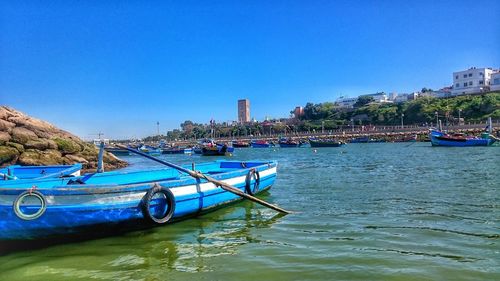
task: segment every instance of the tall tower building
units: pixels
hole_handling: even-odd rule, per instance
[[[248,99],[240,99],[242,100],[238,100],[238,121],[239,123],[243,123],[250,122],[250,103]]]

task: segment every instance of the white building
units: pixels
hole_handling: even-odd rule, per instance
[[[500,91],[500,72],[496,72],[491,75],[490,91]]]
[[[357,102],[358,98],[357,97],[355,98],[345,97],[341,96],[334,102],[336,103],[338,107],[347,108],[353,108],[353,105]]]
[[[453,73],[453,83],[452,96],[467,94],[479,93],[484,92],[489,90],[491,75],[492,74],[499,71],[496,71],[491,68],[478,68],[474,67],[467,70]]]
[[[393,103],[402,103],[408,101],[408,95],[410,94],[405,93],[401,93],[396,96],[395,96],[393,101],[395,102]]]
[[[380,103],[388,102],[388,98],[386,94],[383,92],[379,92],[379,93],[363,95],[361,96],[369,97],[373,97],[374,101]]]
[[[398,95],[399,94],[395,92],[391,92],[390,94],[389,92],[388,99],[388,100],[393,101],[395,100]]]

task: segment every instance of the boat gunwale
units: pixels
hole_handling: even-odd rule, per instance
[[[194,178],[187,175],[185,177],[169,180],[158,181],[154,179],[146,182],[125,184],[95,184],[83,185],[79,184],[69,185],[61,185],[57,186],[34,188],[38,191],[43,191],[44,195],[61,195],[61,193],[74,195],[103,194],[110,193],[118,193],[140,191],[150,188],[155,184],[159,184],[165,187],[172,188],[180,187],[188,185],[195,185],[209,182],[207,181]],[[277,161],[248,161],[251,163],[262,163],[256,166],[223,172],[218,174],[211,175],[211,177],[220,180],[225,180],[245,175],[245,172],[251,169],[255,169],[260,172],[268,170],[277,167]],[[34,182],[33,180],[29,182],[30,187],[0,187],[0,195],[16,195],[27,190],[33,189],[33,186],[30,184]],[[200,164],[200,166],[203,164],[209,165],[215,163],[227,162],[232,163],[238,163],[238,161],[215,161]],[[140,173],[145,171],[132,171],[132,173]],[[164,169],[156,170],[154,171],[169,170],[174,170],[169,168],[170,169]],[[123,175],[131,173],[129,172],[124,172]],[[73,178],[65,178],[69,180]]]

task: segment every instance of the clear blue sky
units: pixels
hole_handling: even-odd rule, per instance
[[[237,120],[237,99],[249,98],[251,102],[251,116],[261,120],[266,117],[286,117],[295,106],[311,102],[333,101],[341,95],[354,96],[380,91],[410,92],[424,87],[439,88],[452,84],[452,72],[470,67],[500,67],[500,1],[207,1],[13,1],[0,1],[0,102],[55,124],[84,138],[93,138],[92,133],[104,132],[107,137],[122,138],[156,134],[156,121],[160,122],[161,132],[175,128],[184,120],[206,123],[212,118],[218,121]]]

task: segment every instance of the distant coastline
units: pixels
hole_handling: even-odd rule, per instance
[[[180,129],[171,130],[165,135],[155,135],[144,138],[145,141],[158,141],[163,138],[168,141],[198,139],[208,137],[213,137],[226,139],[259,137],[283,135],[302,135],[322,133],[348,133],[355,131],[361,134],[373,131],[372,133],[397,133],[415,129],[420,133],[425,129],[437,126],[437,120],[441,120],[444,126],[463,131],[472,130],[480,130],[488,117],[492,118],[494,124],[498,124],[500,117],[500,92],[492,92],[479,95],[466,95],[448,98],[424,97],[398,104],[369,102],[359,104],[352,108],[341,108],[331,101],[317,104],[307,103],[303,109],[303,113],[289,118],[271,119],[259,122],[255,121],[242,123],[212,122],[208,124],[199,124],[188,120],[180,124]]]

